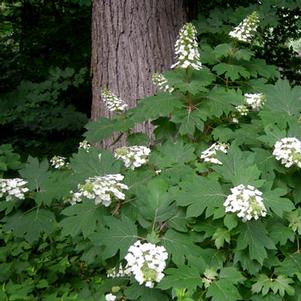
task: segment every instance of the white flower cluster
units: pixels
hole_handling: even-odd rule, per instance
[[[260,93],[246,93],[245,95],[244,93],[246,103],[251,107],[251,109],[255,110],[256,111],[260,110],[264,105],[266,101],[266,98],[264,94]]]
[[[102,99],[107,107],[109,111],[114,112],[124,112],[127,108],[128,107],[126,103],[122,100],[120,99],[108,89],[103,89],[101,93]]]
[[[231,189],[232,194],[228,196],[224,203],[226,213],[227,212],[232,212],[237,213],[237,216],[241,218],[244,222],[253,219],[257,220],[260,216],[264,217],[268,213],[263,202],[262,192],[258,190],[254,187],[250,185],[244,186],[246,185],[241,184]]]
[[[116,267],[115,267],[107,271],[107,277],[113,278],[126,277],[131,275],[131,270],[128,268],[123,268],[121,262],[117,271]]]
[[[168,255],[166,249],[162,246],[157,246],[151,243],[142,243],[138,240],[134,245],[130,246],[128,253],[125,257],[127,262],[127,266],[139,284],[142,285],[144,282],[146,287],[153,287],[155,282],[160,282],[164,276],[163,272],[166,266],[166,262]]]
[[[124,147],[118,148],[116,149],[114,154],[115,158],[123,160],[124,163],[127,168],[135,169],[136,168],[142,166],[142,165],[147,163],[148,159],[148,157],[151,151],[148,147],[143,146],[139,146],[134,146]]]
[[[105,295],[105,300],[108,301],[115,301],[117,297],[114,295],[110,293]]]
[[[18,178],[13,178],[15,179],[0,179],[0,198],[5,197],[5,201],[9,201],[13,199],[24,199],[25,197],[25,193],[29,191],[30,190],[24,186],[28,183],[22,179]]]
[[[250,43],[257,29],[260,20],[258,14],[255,10],[252,14],[247,17],[237,26],[229,33],[229,36],[243,42]]]
[[[69,202],[73,205],[79,202],[81,202],[81,198],[84,197],[95,200],[95,204],[101,204],[106,207],[110,205],[112,201],[112,198],[123,200],[125,199],[125,195],[121,190],[128,189],[128,186],[119,182],[124,179],[124,176],[120,174],[112,174],[104,176],[97,176],[89,178],[85,181],[85,184],[79,184],[78,187],[79,191],[72,194],[72,198]]]
[[[246,116],[248,114],[249,110],[247,106],[245,105],[239,105],[235,107],[237,111],[239,114],[239,115],[244,116]]]
[[[174,90],[174,88],[170,86],[169,85],[167,80],[163,75],[163,74],[158,73],[154,73],[152,77],[152,80],[153,82],[161,91],[166,92],[172,93]]]
[[[52,166],[56,169],[61,169],[67,166],[69,164],[65,161],[67,160],[65,157],[61,156],[53,156],[50,160],[51,167]]]
[[[88,152],[91,147],[90,143],[86,140],[84,140],[80,142],[79,145],[79,149],[83,149],[87,151]]]
[[[204,151],[202,153],[200,158],[204,160],[204,162],[210,162],[210,163],[222,165],[222,162],[216,158],[215,157],[217,152],[220,151],[226,154],[229,147],[229,145],[224,143],[214,143],[214,144]]]
[[[274,148],[273,154],[276,158],[276,159],[281,161],[281,162],[284,166],[289,168],[293,165],[297,165],[300,169],[301,167],[301,141],[294,137],[286,137],[288,138],[283,138],[275,143]]]
[[[197,31],[192,23],[187,23],[180,29],[179,36],[175,44],[175,50],[176,58],[177,62],[170,67],[175,69],[175,67],[182,68],[187,69],[185,68],[191,67],[194,69],[198,70],[202,69],[202,65],[200,61],[200,54],[198,48],[197,37],[196,39]]]

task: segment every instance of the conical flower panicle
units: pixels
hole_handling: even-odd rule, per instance
[[[204,162],[208,162],[210,163],[222,165],[222,162],[216,158],[216,155],[218,151],[225,153],[227,153],[229,146],[228,144],[222,143],[215,143],[210,146],[210,147],[203,151],[200,157]]]
[[[128,105],[109,90],[107,89],[103,89],[101,93],[101,97],[109,111],[114,112],[123,112],[127,109]]]
[[[196,38],[197,33],[196,29],[192,23],[186,23],[182,28],[179,33],[178,39],[175,44],[176,63],[171,66],[171,68],[181,68],[185,69],[189,67],[194,68],[192,69],[198,70],[202,69],[202,65],[200,61],[200,54],[198,49],[197,36]]]
[[[229,33],[229,36],[238,40],[246,43],[250,43],[253,38],[259,24],[260,19],[258,14],[255,10],[252,14],[247,17],[237,26]]]
[[[174,90],[174,88],[169,85],[167,80],[163,75],[163,74],[158,73],[154,73],[152,77],[152,82],[153,80],[154,85],[156,85],[161,91],[166,92],[172,93]]]

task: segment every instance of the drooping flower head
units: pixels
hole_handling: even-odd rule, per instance
[[[148,159],[148,157],[151,151],[148,147],[143,146],[139,146],[134,146],[124,147],[118,148],[116,149],[114,154],[115,158],[123,160],[124,164],[128,168],[134,169],[143,165],[147,163]]]
[[[255,10],[251,15],[247,16],[244,20],[229,33],[229,36],[243,42],[250,43],[252,40],[259,24],[259,16],[258,14]]]
[[[246,93],[245,95],[244,93],[245,99],[245,100],[248,106],[252,108],[250,109],[257,111],[261,109],[264,105],[266,101],[266,98],[264,94],[262,93]]]
[[[114,112],[124,112],[127,108],[128,107],[126,103],[122,100],[119,98],[109,90],[107,89],[103,89],[101,93],[102,99],[107,107],[109,111]]]
[[[124,176],[120,174],[111,174],[109,175],[92,177],[87,179],[83,185],[81,184],[78,185],[78,192],[73,193],[72,198],[69,202],[73,205],[81,201],[84,196],[89,199],[93,199],[96,205],[101,204],[106,207],[110,205],[113,198],[121,200],[125,200],[125,195],[122,190],[127,190],[128,186],[120,182],[124,179]]]
[[[158,73],[154,73],[152,77],[152,82],[153,80],[154,85],[156,85],[161,91],[166,92],[172,93],[174,90],[174,88],[170,86],[169,85],[167,80],[163,75],[163,74]]]
[[[8,201],[15,199],[24,199],[25,197],[25,193],[29,191],[29,190],[26,186],[27,182],[22,179],[18,178],[13,178],[15,179],[0,179],[0,199],[5,196],[5,200]]]
[[[222,162],[216,158],[216,155],[218,151],[220,151],[226,154],[229,147],[229,145],[224,143],[215,143],[210,146],[210,147],[203,151],[200,157],[200,158],[204,160],[204,162],[208,162],[210,163],[222,165]]]
[[[176,63],[171,66],[171,68],[183,68],[185,69],[189,67],[198,70],[202,69],[202,65],[200,61],[200,54],[198,48],[197,37],[196,39],[197,31],[192,23],[187,23],[180,29],[179,36],[175,44]]]
[[[250,185],[245,186],[245,185],[241,184],[231,189],[231,193],[226,199],[224,203],[225,211],[228,212],[232,212],[236,213],[238,217],[242,219],[245,222],[252,219],[256,220],[260,217],[266,217],[267,211],[263,202],[262,192],[258,190],[254,187]]]
[[[130,270],[137,282],[141,285],[143,284],[147,287],[153,287],[156,282],[160,282],[164,276],[163,272],[166,266],[166,262],[168,255],[166,249],[162,246],[157,246],[151,243],[142,243],[138,240],[134,245],[130,246],[128,253],[125,257],[127,264],[126,268]]]
[[[288,138],[283,138],[276,142],[274,146],[274,148],[273,155],[277,158],[275,159],[280,160],[283,165],[288,168],[294,165],[299,166],[297,167],[301,168],[301,141],[298,139],[294,137],[286,137]]]

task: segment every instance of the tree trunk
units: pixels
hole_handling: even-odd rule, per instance
[[[187,9],[183,0],[93,0],[92,32],[92,90],[93,95],[91,116],[94,121],[101,116],[111,116],[101,100],[100,91],[106,87],[119,97],[128,103],[129,107],[136,106],[136,101],[146,96],[153,95],[155,90],[151,80],[153,72],[161,72],[169,69],[173,62],[174,56],[174,45],[179,30],[187,18]],[[150,134],[151,130],[149,124],[137,125],[137,130]],[[112,143],[112,139],[103,142],[102,146],[107,147]]]

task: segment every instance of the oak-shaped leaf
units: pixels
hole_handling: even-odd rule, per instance
[[[12,231],[16,237],[23,238],[30,243],[38,240],[42,234],[48,235],[55,231],[57,224],[54,213],[49,210],[37,208],[37,209],[32,210],[25,213],[18,211],[14,215],[8,216],[3,219],[6,222],[4,226],[5,231]]]
[[[187,217],[197,217],[201,215],[206,210],[206,217],[213,215],[216,210],[223,207],[223,203],[226,197],[223,191],[221,186],[216,179],[211,179],[195,175],[191,175],[186,177],[183,181],[179,183],[178,190],[173,191],[173,197],[175,198],[177,205],[182,206],[187,206]]]
[[[117,254],[119,250],[120,259],[123,259],[127,253],[129,247],[133,244],[138,240],[137,227],[133,221],[129,218],[127,216],[123,215],[120,219],[112,216],[104,216],[103,221],[96,230],[96,232],[90,235],[90,239],[94,245],[99,246],[103,246],[104,248],[102,255],[104,259],[110,258]]]
[[[276,249],[275,245],[272,239],[268,235],[268,233],[261,221],[249,221],[243,224],[239,228],[239,237],[238,235],[236,250],[240,251],[248,248],[248,251],[250,259],[257,260],[261,265],[268,256],[267,250]]]

